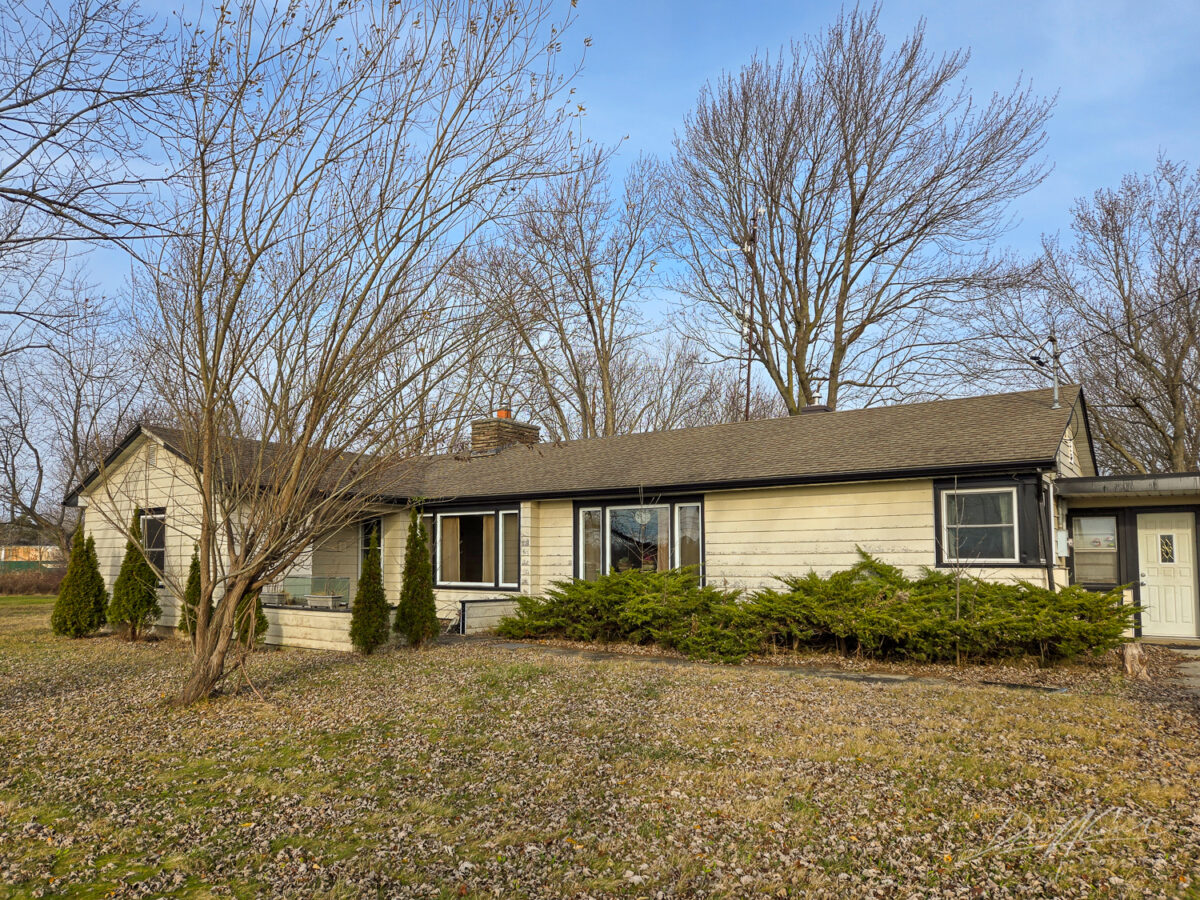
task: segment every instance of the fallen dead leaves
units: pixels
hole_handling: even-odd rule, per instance
[[[48,607],[3,605],[0,622],[0,895],[435,897],[1062,896],[1185,894],[1200,863],[1198,718],[1185,699],[1160,685],[1132,689],[1102,670],[1076,675],[1069,694],[1044,694],[952,683],[859,684],[809,677],[766,667],[668,667],[650,662],[573,659],[470,643],[365,658],[298,651],[257,654],[250,669],[269,702],[247,695],[225,696],[187,711],[172,709],[159,697],[178,686],[188,658],[179,641],[133,646],[106,638],[71,642],[48,635]]]

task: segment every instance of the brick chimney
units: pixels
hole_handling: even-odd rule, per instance
[[[476,420],[471,423],[471,452],[478,455],[493,453],[510,446],[517,444],[529,445],[538,443],[540,439],[540,430],[538,426],[513,420],[511,410],[507,408],[499,408],[493,417]]]

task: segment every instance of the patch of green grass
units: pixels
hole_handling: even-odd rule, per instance
[[[47,605],[53,605],[56,599],[54,595],[0,595],[0,607],[32,607],[34,608]]]

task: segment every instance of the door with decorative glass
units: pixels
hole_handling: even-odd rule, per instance
[[[1144,636],[1196,638],[1198,593],[1195,560],[1195,515],[1190,512],[1144,513],[1137,516],[1139,574]]]

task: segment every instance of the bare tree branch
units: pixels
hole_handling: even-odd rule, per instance
[[[730,360],[742,353],[747,330],[752,353],[793,414],[812,402],[869,404],[929,392],[951,342],[949,310],[968,286],[995,273],[985,251],[1006,226],[1006,206],[1038,183],[1046,170],[1037,161],[1051,104],[1021,85],[979,107],[960,77],[969,57],[960,51],[938,58],[925,48],[923,23],[893,51],[878,30],[878,8],[846,12],[818,39],[793,46],[777,60],[758,56],[740,71],[705,87],[674,148],[671,198],[665,207],[687,275],[678,283],[687,307],[708,326],[710,351]]]

